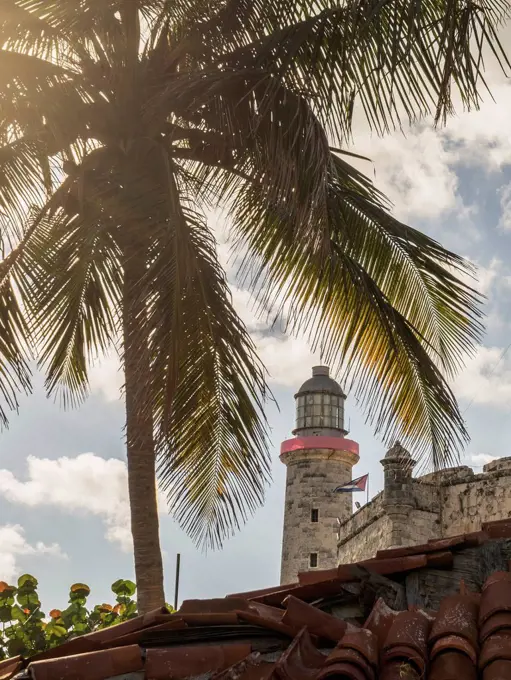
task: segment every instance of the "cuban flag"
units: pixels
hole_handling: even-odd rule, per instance
[[[344,485],[335,488],[333,493],[340,493],[345,492],[349,493],[361,491],[365,491],[366,489],[369,474],[365,475],[355,479]]]

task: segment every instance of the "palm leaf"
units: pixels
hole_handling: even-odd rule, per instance
[[[147,275],[147,285],[150,290],[149,325],[155,405],[154,409],[161,485],[167,496],[170,510],[181,525],[197,543],[217,546],[262,502],[265,482],[269,474],[269,459],[262,401],[265,391],[264,375],[247,332],[232,307],[225,277],[218,264],[214,241],[203,218],[183,196],[174,177],[175,169],[169,179],[170,207],[168,224],[162,224],[152,263]]]
[[[83,399],[88,391],[88,371],[92,360],[108,351],[117,338],[118,322],[114,311],[120,307],[122,281],[116,244],[103,217],[89,202],[85,211],[80,214],[62,206],[51,211],[43,210],[38,228],[30,244],[31,265],[35,275],[29,290],[30,312],[34,327],[34,340],[39,348],[40,364],[47,372],[46,388],[50,394],[56,391],[60,393],[64,406],[72,405]]]
[[[387,442],[399,437],[436,467],[452,462],[465,442],[467,434],[455,400],[437,366],[441,362],[453,369],[466,351],[471,349],[481,332],[477,294],[452,278],[450,263],[463,268],[463,262],[432,241],[390,218],[377,201],[374,193],[362,198],[360,188],[338,185],[347,178],[345,167],[343,176],[336,174],[328,191],[328,230],[325,244],[325,227],[318,227],[318,239],[297,238],[294,222],[287,217],[285,206],[268,207],[258,188],[253,187],[240,191],[233,207],[234,230],[248,254],[242,267],[245,282],[249,280],[263,307],[286,313],[290,332],[306,332],[314,350],[321,347],[324,359],[343,374],[343,381],[355,381],[356,393],[370,420]]]

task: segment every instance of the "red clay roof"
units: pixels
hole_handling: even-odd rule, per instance
[[[459,563],[469,579],[467,560],[480,569],[503,544],[511,548],[511,520],[485,524],[481,532],[428,542],[424,545],[379,551],[374,559],[332,569],[301,574],[298,583],[218,599],[185,601],[176,615],[162,609],[111,628],[77,638],[32,659],[15,658],[0,662],[0,680],[22,679],[41,680],[101,680],[134,672],[139,680],[182,680],[199,677],[203,680],[373,680],[511,680],[511,572],[489,570],[478,592],[472,592],[459,577],[454,592],[447,592],[448,578],[457,577]],[[405,598],[420,593],[421,577],[439,601],[435,611],[425,611]],[[473,550],[487,551],[474,556]]]

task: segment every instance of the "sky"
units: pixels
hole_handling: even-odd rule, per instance
[[[435,129],[428,123],[380,139],[355,129],[354,150],[373,159],[362,167],[393,202],[396,216],[470,259],[478,268],[476,287],[486,295],[486,336],[453,384],[472,437],[461,462],[481,472],[481,466],[493,458],[511,455],[511,350],[506,351],[511,341],[511,138],[508,113],[511,108],[511,87],[492,70],[489,75],[494,101],[487,95],[479,112],[459,113],[443,129]],[[118,394],[122,381],[115,356],[109,356],[91,372],[91,396],[80,409],[65,412],[45,396],[40,377],[33,394],[21,401],[20,415],[12,417],[10,429],[0,434],[0,580],[10,581],[26,571],[36,574],[44,608],[64,606],[70,584],[81,580],[92,587],[91,602],[111,601],[110,584],[119,578],[133,578],[123,427],[123,404]],[[270,403],[267,410],[271,427],[273,482],[267,492],[266,502],[235,537],[227,541],[222,550],[205,554],[197,550],[168,515],[162,498],[160,504],[160,525],[168,602],[173,600],[176,553],[181,553],[180,598],[216,596],[278,584],[286,470],[278,458],[280,442],[291,435],[294,417],[293,394],[318,362],[303,338],[291,338],[275,331],[256,318],[247,292],[231,284],[235,305],[251,332],[270,375],[270,382],[280,409]],[[381,490],[384,445],[373,435],[354,399],[348,395],[346,415],[351,437],[360,443],[360,459],[353,476],[370,473],[370,496]],[[216,216],[213,226],[219,235],[219,254],[232,279],[233,265]]]

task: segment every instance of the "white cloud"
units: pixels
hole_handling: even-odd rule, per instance
[[[355,139],[354,151],[370,158],[374,164],[374,183],[393,202],[396,215],[399,219],[410,220],[418,218],[433,219],[459,206],[460,202],[457,196],[458,179],[454,171],[450,166],[451,154],[444,145],[443,135],[429,126],[423,125],[407,131],[406,136],[400,132],[381,138],[375,136]],[[357,167],[367,175],[371,175],[372,169],[367,163],[357,162]]]
[[[31,456],[27,457],[28,473],[26,482],[19,480],[9,470],[0,470],[0,495],[10,502],[32,507],[53,507],[67,513],[98,516],[104,522],[106,530],[105,537],[128,552],[132,546],[127,485],[127,468],[124,462],[114,458],[104,459],[92,453],[83,453],[74,458],[63,457],[55,460],[38,458]]]
[[[467,222],[474,240],[480,236],[475,224],[471,223],[472,205],[465,205],[458,193],[457,171],[460,165],[481,167],[490,172],[500,171],[504,166],[511,163],[511,137],[509,133],[508,111],[511,107],[511,86],[496,72],[492,72],[488,81],[494,100],[487,94],[478,111],[462,112],[448,119],[446,126],[435,128],[430,119],[410,128],[404,128],[405,134],[399,130],[382,138],[369,134],[363,121],[356,121],[353,150],[371,159],[374,166],[362,161],[355,162],[358,168],[368,176],[374,176],[375,185],[386,194],[394,204],[396,217],[408,221],[423,219],[433,220],[452,212],[457,221]]]
[[[472,454],[470,457],[470,464],[475,467],[482,467],[487,464],[493,461],[498,459],[498,457],[487,454],[481,454]]]
[[[509,350],[504,357],[504,348],[480,346],[473,358],[469,359],[463,371],[456,378],[453,386],[456,397],[469,401],[470,405],[490,405],[505,409],[511,409],[511,358]]]
[[[18,558],[26,556],[49,556],[67,560],[67,555],[63,553],[59,545],[55,543],[50,545],[46,545],[42,542],[38,542],[34,545],[29,544],[26,539],[24,533],[24,529],[19,525],[4,525],[0,527],[0,580],[10,582],[21,573],[18,564]]]
[[[503,186],[500,190],[500,201],[501,213],[499,221],[499,227],[507,231],[511,231],[511,184]]]
[[[311,366],[319,362],[319,356],[313,354],[304,338],[283,335],[278,337],[260,334],[255,337],[256,346],[260,357],[269,372],[270,381],[276,384],[295,388],[310,376]]]
[[[124,383],[124,379],[119,358],[117,354],[112,350],[109,354],[96,361],[89,372],[89,380],[91,391],[102,396],[105,400],[109,402],[118,400],[121,395],[121,390]]]

